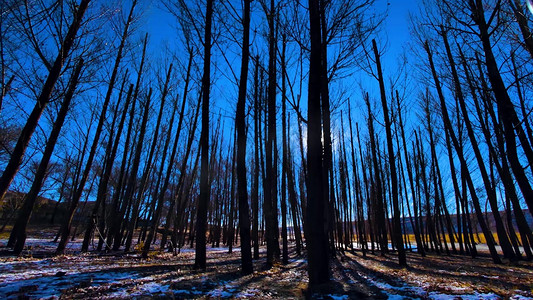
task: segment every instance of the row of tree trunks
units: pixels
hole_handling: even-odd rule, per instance
[[[26,238],[26,229],[34,206],[43,184],[50,160],[52,155],[69,109],[73,97],[76,89],[83,65],[83,59],[79,59],[76,68],[71,76],[70,84],[55,121],[38,168],[30,190],[25,197],[10,235],[8,243],[8,247],[14,247],[14,254],[19,255],[23,250]]]
[[[512,103],[500,73],[492,48],[488,26],[484,16],[484,12],[483,4],[480,0],[470,1],[470,8],[472,12],[471,18],[479,28],[479,38],[483,48],[487,73],[496,102],[501,122],[504,129],[504,135],[507,146],[507,158],[519,187],[521,190],[530,212],[533,216],[533,190],[518,157],[516,138],[517,136],[530,167],[533,166],[533,151]]]
[[[451,123],[445,101],[440,82],[436,73],[434,65],[432,52],[427,42],[425,44],[425,49],[427,53],[432,73],[440,102],[440,107],[441,109],[443,122],[446,130],[449,134],[459,159],[461,164],[462,174],[465,178],[468,186],[479,224],[481,227],[489,248],[490,253],[494,263],[501,264],[501,259],[498,255],[495,246],[495,242],[491,232],[485,220],[480,206],[480,202],[470,173],[468,170],[468,166],[458,141],[452,129]]]
[[[146,56],[146,49],[148,41],[148,36],[146,35],[144,39],[140,65],[137,75],[137,78],[133,94],[133,103],[130,112],[128,124],[128,128],[119,176],[119,180],[113,196],[111,213],[114,217],[112,218],[111,223],[107,231],[106,248],[108,250],[112,249],[117,251],[120,246],[120,236],[121,226],[123,223],[123,217],[128,206],[126,201],[129,200],[123,196],[128,188],[128,182],[131,177],[127,172],[126,166],[129,164],[128,169],[132,164],[128,159],[128,155],[130,160],[134,159],[133,148],[131,155],[129,149],[131,145],[132,136],[131,136],[134,125],[135,115],[137,102],[139,102],[139,93]]]
[[[62,43],[57,56],[53,64],[49,70],[49,73],[38,97],[34,107],[25,125],[22,130],[8,162],[0,178],[0,200],[3,199],[20,167],[27,148],[41,116],[45,109],[48,103],[63,69],[63,65],[70,53],[71,48],[75,44],[78,31],[81,25],[85,13],[91,0],[82,0],[78,6],[75,15]]]

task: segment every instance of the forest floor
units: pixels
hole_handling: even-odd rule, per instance
[[[57,245],[48,239],[28,239],[27,245],[31,247],[18,257],[10,256],[5,247],[6,239],[1,238],[0,246],[0,299],[40,298],[63,299],[137,299],[154,298],[189,299],[193,298],[212,299],[230,298],[243,299],[304,299],[308,282],[306,257],[296,257],[292,251],[288,265],[277,264],[269,270],[265,268],[265,249],[261,248],[261,258],[254,261],[254,274],[244,276],[240,274],[240,248],[234,248],[232,253],[228,253],[228,248],[208,248],[207,257],[208,269],[201,271],[193,269],[194,249],[184,248],[177,256],[167,252],[152,251],[148,259],[141,259],[139,253],[80,254],[80,240],[70,243],[65,256],[51,256]],[[495,266],[487,255],[481,255],[475,259],[465,256],[439,256],[431,254],[425,257],[409,252],[407,256],[409,268],[398,268],[395,252],[384,256],[368,254],[363,258],[360,251],[344,251],[331,261],[332,281],[312,297],[316,299],[533,299],[533,262],[506,263]]]

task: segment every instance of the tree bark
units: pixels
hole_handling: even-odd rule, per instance
[[[243,33],[243,45],[241,67],[236,116],[237,144],[237,177],[239,204],[239,220],[241,240],[241,273],[244,275],[251,274],[253,271],[251,248],[250,223],[248,200],[246,164],[246,120],[245,109],[247,88],[248,76],[249,54],[249,46],[250,40],[249,36],[250,26],[250,6],[251,0],[244,0]]]
[[[253,220],[252,229],[253,251],[253,255],[254,259],[259,259],[259,234],[258,230],[259,224],[259,187],[260,171],[259,146],[260,132],[259,134],[260,118],[261,114],[259,110],[259,103],[260,99],[259,92],[259,58],[258,55],[255,59],[254,90],[254,170],[253,168],[254,176],[252,194],[252,206]]]
[[[267,253],[267,266],[271,267],[278,258],[280,252],[278,239],[279,235],[277,211],[277,162],[275,159],[277,150],[274,145],[276,138],[276,101],[277,79],[276,63],[277,52],[276,41],[275,18],[276,12],[275,1],[271,0],[269,9],[267,13],[267,17],[269,29],[268,43],[269,51],[268,78],[267,107],[267,135],[265,148],[266,154],[266,173],[264,195],[264,208],[266,231]]]
[[[210,88],[210,79],[211,49],[212,43],[211,39],[213,11],[213,4],[214,0],[207,0],[206,9],[205,35],[204,42],[204,61],[202,83],[202,92],[203,96],[202,107],[202,126],[200,138],[201,156],[200,185],[200,195],[198,201],[198,205],[196,223],[196,247],[194,269],[206,269],[206,236],[208,203],[210,198],[209,173],[209,110]]]
[[[375,40],[372,41],[377,68],[381,99],[384,117],[388,151],[390,174],[392,193],[393,217],[393,236],[398,253],[399,265],[403,267],[407,266],[406,256],[402,236],[402,231],[399,206],[398,181],[395,158],[395,155],[393,147],[391,124],[389,117],[389,110],[388,108],[385,90],[384,80],[381,67],[380,57]]]
[[[309,74],[308,102],[307,170],[308,174],[307,191],[308,198],[307,202],[306,225],[306,235],[308,258],[309,287],[311,291],[319,285],[329,281],[329,254],[327,229],[325,223],[326,218],[324,208],[327,205],[328,199],[324,198],[322,142],[321,140],[322,132],[321,123],[322,119],[321,112],[321,89],[322,85],[321,64],[321,34],[319,4],[319,0],[309,0],[310,34],[311,48]]]

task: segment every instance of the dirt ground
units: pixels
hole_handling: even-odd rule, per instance
[[[57,244],[53,242],[53,231],[33,229],[30,235],[38,238],[29,238],[26,243],[27,249],[18,257],[12,256],[6,248],[7,235],[0,236],[0,299],[163,299],[301,299],[308,296],[307,261],[305,255],[298,256],[291,247],[289,264],[276,263],[270,270],[266,268],[266,248],[260,248],[260,259],[254,261],[254,273],[246,276],[240,275],[240,248],[235,248],[231,254],[228,248],[207,248],[207,270],[193,270],[195,249],[184,248],[176,255],[166,252],[152,251],[148,259],[142,259],[139,253],[80,253],[81,241],[76,239],[67,246],[66,255],[52,256]],[[524,261],[495,265],[480,244],[480,255],[474,259],[468,256],[428,254],[425,258],[414,252],[407,252],[408,268],[398,267],[395,251],[385,255],[367,253],[363,258],[361,251],[338,251],[335,258],[330,260],[331,272],[331,282],[319,288],[311,297],[315,299],[533,299],[533,261]]]
[[[235,248],[231,254],[227,248],[208,248],[208,268],[203,271],[193,270],[194,249],[183,249],[176,257],[171,253],[153,251],[148,259],[141,259],[139,254],[110,253],[103,255],[95,253],[83,254],[78,253],[79,241],[72,243],[66,255],[54,257],[50,255],[56,245],[48,240],[29,239],[32,251],[26,251],[22,257],[9,256],[6,250],[0,258],[0,298],[101,299],[149,298],[172,299],[301,299],[306,297],[308,281],[305,256],[297,257],[292,251],[289,264],[285,265],[279,263],[269,270],[265,268],[265,249],[261,249],[261,259],[254,261],[254,273],[246,276],[240,276],[240,248]],[[422,257],[416,253],[408,253],[408,268],[398,268],[396,255],[392,253],[385,256],[368,254],[364,258],[359,251],[337,252],[336,258],[331,260],[331,283],[319,288],[312,298],[319,299],[533,299],[533,262],[505,263],[497,266],[484,254],[474,260],[467,256],[444,256],[430,255]],[[1,239],[0,250],[5,250],[5,240]]]

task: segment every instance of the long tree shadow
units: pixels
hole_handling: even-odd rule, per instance
[[[413,252],[408,254],[408,268],[401,268],[397,263],[397,256],[393,252],[385,256],[368,255],[364,257],[345,257],[353,267],[353,271],[364,274],[370,282],[385,290],[401,291],[401,293],[408,292],[405,296],[411,296],[410,294],[427,294],[433,291],[437,293],[462,293],[466,290],[477,292],[487,292],[505,295],[517,290],[529,292],[533,289],[533,284],[531,268],[531,262],[523,262],[519,265],[494,265],[489,257],[481,256],[475,259],[465,256],[428,254],[425,258]],[[360,262],[369,262],[375,267],[369,268]],[[400,277],[409,278],[410,282],[404,281]]]

